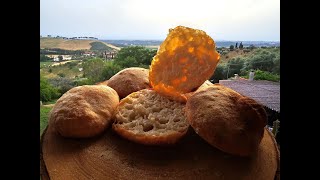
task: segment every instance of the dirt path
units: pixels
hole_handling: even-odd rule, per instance
[[[55,66],[64,64],[70,62],[77,61],[79,60],[67,60],[69,61],[57,62],[52,64],[51,66]]]
[[[52,107],[56,104],[45,104],[47,105],[43,105],[41,106],[48,107]]]

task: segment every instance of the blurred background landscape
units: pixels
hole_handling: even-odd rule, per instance
[[[249,79],[249,72],[255,72],[254,80],[263,80],[280,83],[280,0],[249,0],[237,1],[233,0],[221,1],[198,0],[197,2],[186,0],[182,1],[178,0],[174,1],[165,0],[161,1],[131,0],[116,1],[106,0],[77,1],[73,0],[68,1],[58,0],[40,0],[40,105],[40,135],[47,124],[48,114],[56,101],[63,94],[70,89],[77,86],[95,84],[107,80],[122,69],[129,67],[141,67],[148,68],[159,46],[165,38],[169,29],[181,25],[203,30],[215,40],[216,49],[221,55],[220,61],[210,81],[217,84],[221,80],[231,80],[235,78],[235,74],[244,79]]]

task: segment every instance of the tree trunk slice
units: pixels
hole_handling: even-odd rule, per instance
[[[95,179],[99,180],[112,179],[134,179],[138,180],[143,179],[161,179],[165,180],[172,179],[214,179],[236,180],[252,179],[267,180],[280,179],[279,162],[280,164],[280,154],[273,136],[266,128],[258,152],[250,158],[237,157],[224,153],[211,146],[199,137],[191,128],[185,137],[176,145],[165,147],[156,147],[137,144],[124,139],[117,135],[109,128],[101,135],[95,138],[81,139],[76,139],[64,138],[55,133],[52,127],[48,126],[42,137],[41,149],[43,157],[41,172],[41,176],[42,180],[48,179],[52,180]]]

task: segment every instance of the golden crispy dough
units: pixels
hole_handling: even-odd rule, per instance
[[[193,94],[188,100],[186,106],[187,119],[188,121],[195,131],[200,136],[210,144],[223,151],[232,154],[242,156],[248,156],[255,152],[263,136],[264,127],[267,125],[267,116],[263,106],[258,103],[254,100],[248,97],[243,96],[229,88],[218,84],[214,84],[203,88]]]
[[[168,35],[164,42],[161,45],[156,55],[153,59],[150,67],[149,78],[151,86],[159,93],[171,99],[185,102],[186,98],[183,94],[193,91],[211,77],[221,57],[215,49],[215,44],[212,38],[207,35],[204,31],[181,26],[177,26],[176,28],[170,30]]]
[[[112,122],[112,117],[115,109],[119,102],[119,98],[115,90],[107,86],[103,85],[86,85],[73,88],[60,97],[56,103],[51,111],[49,118],[49,125],[54,127],[59,134],[65,137],[71,137],[78,138],[91,137],[99,134],[103,132]]]
[[[132,68],[127,68],[120,71],[109,79],[107,83],[107,85],[113,88],[118,94],[121,99],[125,97],[131,93],[134,92],[151,87],[149,81],[149,70],[147,69],[136,67],[130,67]]]
[[[129,95],[120,101],[115,113],[115,120],[113,124],[113,128],[118,134],[127,139],[141,144],[152,145],[174,144],[175,143],[186,134],[189,125],[186,119],[185,112],[185,104],[170,100],[160,95],[153,90],[148,89],[144,89]]]

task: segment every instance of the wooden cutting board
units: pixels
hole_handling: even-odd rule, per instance
[[[41,152],[40,157],[41,161],[41,176],[42,180],[49,179],[53,180],[94,179],[100,180],[115,179],[132,179],[136,180],[145,179],[161,179],[165,180],[172,179],[205,179],[218,180],[222,179],[229,180],[242,180],[247,179],[258,180],[267,180],[280,179],[280,171],[279,167],[280,159],[280,154],[273,136],[266,128],[260,146],[256,154],[249,158],[237,157],[224,153],[208,144],[203,140],[190,128],[186,136],[176,145],[164,147],[156,147],[137,144],[124,139],[117,135],[109,128],[101,135],[95,138],[83,139],[76,139],[64,138],[55,133],[53,129],[49,125],[42,136],[40,148]]]

